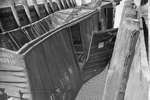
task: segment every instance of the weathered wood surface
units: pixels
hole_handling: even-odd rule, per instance
[[[85,20],[80,22],[80,28],[81,36],[83,44],[83,50],[85,55],[86,55],[87,57],[90,46],[90,42],[92,41],[92,37],[94,32],[98,31],[98,13],[94,15],[92,16],[94,17],[89,17],[89,18]]]
[[[14,52],[4,49],[1,48],[0,51],[0,88],[4,88],[5,92],[8,96],[10,96],[14,98],[18,98],[18,99],[20,98],[20,94],[19,91],[20,91],[24,94],[23,97],[24,98],[29,100],[33,100],[31,98],[31,91],[29,82],[28,73],[26,70],[25,61],[24,63],[23,56],[19,55],[18,55]],[[3,95],[0,95],[0,99],[2,96]],[[0,100],[4,100],[6,99],[2,99]]]
[[[123,99],[128,100],[149,100],[150,98],[150,88],[149,90],[150,84],[149,84],[150,82],[150,66],[148,62],[148,59],[146,47],[147,46],[146,43],[148,42],[145,42],[145,38],[148,38],[144,36],[145,32],[144,28],[143,28],[145,23],[142,22],[142,19],[140,19],[140,35],[137,42],[135,50],[135,55],[133,59],[132,66],[131,64],[131,69],[129,74],[129,78],[127,83],[127,87],[125,93],[125,98]],[[140,17],[144,17],[147,24],[148,24],[147,16],[147,12],[148,7],[149,6],[145,6],[143,7],[142,6],[140,10],[139,8],[139,12],[140,16],[139,14]],[[146,13],[146,18],[145,16]],[[146,7],[147,7],[146,9],[145,7]]]
[[[132,4],[132,1],[126,0],[125,2],[124,11],[122,17],[121,23],[119,28],[116,41],[112,58],[110,64],[110,68],[108,72],[107,79],[106,77],[106,82],[104,92],[102,100],[123,100],[124,98],[126,88],[126,84],[128,79],[129,74],[131,65],[132,63],[135,52],[135,47],[139,32],[138,33],[139,27],[139,22],[137,18],[137,14],[135,9],[134,8]]]
[[[86,81],[90,79],[92,77],[96,75],[102,71],[103,71],[106,66],[110,60],[112,55],[114,45],[117,31],[117,29],[113,29],[106,31],[102,31],[94,32],[93,35],[92,40],[90,44],[91,44],[89,48],[91,49],[88,51],[88,55],[85,62],[81,62],[85,64],[84,65],[82,69],[83,73],[82,72],[83,76],[83,80]]]
[[[48,36],[43,39],[31,47],[29,47],[26,51],[22,52],[24,56],[26,66],[30,81],[31,89],[33,97],[34,100],[48,100],[51,95],[55,95],[55,99],[58,100],[72,100],[77,92],[79,88],[81,85],[81,81],[79,69],[74,56],[72,47],[70,43],[69,32],[67,29],[65,29],[58,32],[58,33],[51,36]]]
[[[123,99],[128,100],[148,100],[150,99],[149,96],[150,91],[149,88],[150,84],[149,86],[150,78],[150,69],[148,63],[147,54],[145,45],[144,36],[143,30],[141,30],[140,33],[140,35],[137,42],[135,50],[135,56],[134,56],[130,71],[129,76],[128,82],[127,83],[127,87],[125,93],[125,98]]]
[[[40,40],[33,43],[33,44],[25,46],[21,51],[16,52],[12,53],[12,51],[8,52],[8,50],[2,49],[0,55],[1,56],[0,63],[1,63],[0,68],[0,88],[5,88],[5,92],[10,96],[14,98],[20,98],[19,89],[23,94],[23,98],[25,99],[32,100],[47,100],[50,98],[55,98],[55,100],[73,100],[82,83],[79,68],[74,55],[70,39],[70,32],[67,28],[60,31],[55,34],[46,36]]]

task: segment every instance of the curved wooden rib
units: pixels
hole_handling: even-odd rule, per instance
[[[20,28],[21,24],[19,20],[18,14],[15,7],[15,1],[14,0],[10,0],[9,2],[11,7],[12,12],[18,26],[19,26]]]
[[[53,5],[52,0],[49,0],[49,2],[50,6],[54,13],[54,9]]]
[[[46,0],[42,0],[44,1],[44,5],[46,10],[48,13],[49,15],[50,13],[50,11],[48,7],[48,1]]]
[[[69,8],[71,7],[69,1],[70,0],[66,0],[66,2]]]
[[[27,2],[27,0],[22,0],[22,4],[25,10],[27,16],[31,24],[33,22],[31,16],[31,14],[29,10],[29,6]]]
[[[38,17],[41,18],[40,12],[38,7],[37,2],[36,0],[32,0],[33,4],[37,14],[38,14]]]
[[[59,0],[56,0],[56,2],[58,6],[59,10],[61,10],[61,8]]]
[[[60,0],[60,1],[63,6],[63,8],[67,8],[65,6],[64,0]]]

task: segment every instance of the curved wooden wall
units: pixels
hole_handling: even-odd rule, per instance
[[[13,58],[12,62],[18,61],[17,62],[22,64],[25,72],[21,72],[16,78],[13,78],[13,81],[16,82],[18,78],[23,76],[18,76],[20,75],[24,75],[24,79],[27,80],[26,83],[26,88],[29,90],[27,91],[24,90],[25,87],[18,88],[18,86],[15,91],[14,90],[15,96],[11,90],[9,89],[13,88],[12,83],[8,84],[4,84],[0,83],[1,88],[5,88],[5,91],[7,95],[15,98],[20,98],[32,100],[47,100],[51,98],[55,99],[56,100],[73,100],[82,84],[82,78],[81,80],[80,70],[75,56],[72,44],[71,30],[70,26],[81,22],[77,20],[85,20],[90,18],[90,22],[93,21],[98,12],[94,11],[87,15],[82,17],[82,18],[74,20],[74,21],[64,25],[65,26],[59,26],[61,27],[56,30],[50,31],[50,27],[48,27],[46,32],[42,28],[38,30],[40,31],[35,30],[33,31],[38,31],[36,32],[28,31],[26,28],[33,28],[34,30],[34,25],[36,30],[36,26],[40,27],[41,24],[44,19],[32,25],[32,27],[30,26],[23,27],[22,29],[17,29],[4,34],[1,34],[1,36],[7,38],[5,41],[10,45],[8,47],[14,45],[15,49],[13,50],[18,50],[19,48],[19,51],[12,53],[11,51],[10,54],[14,54],[14,56],[12,57],[18,56],[22,58],[14,59]],[[8,62],[9,65],[8,68],[14,68],[17,66],[16,71],[22,66],[18,65],[17,65],[13,66],[11,62]],[[8,76],[9,77],[1,76],[2,78],[0,79],[5,79],[9,82],[8,78],[12,77],[12,71],[10,75],[9,73]],[[9,55],[9,54],[8,50],[2,49],[3,51],[1,56],[3,56],[4,52]],[[0,74],[3,73],[7,75],[7,72],[4,72],[2,68],[0,66]],[[32,36],[31,34],[35,35],[37,33],[38,35],[33,38],[33,41],[31,37]],[[96,26],[92,25],[93,28],[89,31],[92,32]],[[25,45],[25,41],[22,42],[23,39],[26,39],[26,43],[29,43]],[[9,39],[13,40],[13,42],[8,42]],[[4,62],[6,60],[2,59],[0,62]],[[87,22],[87,25],[92,24]],[[16,85],[21,85],[21,82]],[[24,30],[26,29],[26,33],[22,30]],[[88,35],[85,31],[83,34],[87,34]],[[28,36],[26,35],[30,35],[30,39]],[[10,35],[11,33],[11,37],[10,39]],[[10,57],[7,58],[10,59]],[[91,34],[93,33],[88,33]],[[5,64],[4,67],[6,66]]]

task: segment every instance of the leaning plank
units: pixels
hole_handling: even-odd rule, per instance
[[[148,61],[147,57],[145,44],[143,31],[141,31],[140,36],[136,45],[135,54],[134,58],[132,63],[130,72],[129,77],[127,84],[127,86],[125,94],[125,100],[149,100],[148,95],[149,95],[149,91],[148,88],[149,90],[150,74],[150,69],[148,65]]]
[[[134,56],[134,52],[135,46],[138,36],[139,32],[136,30],[139,30],[139,23],[137,22],[136,21],[137,14],[135,9],[134,9],[132,5],[132,1],[128,0],[126,0],[124,8],[121,22],[120,27],[118,31],[117,37],[115,45],[114,50],[110,64],[110,68],[108,72],[107,79],[106,77],[106,82],[104,92],[102,100],[124,100],[124,94],[126,86],[126,83],[128,79],[128,73],[130,69],[131,64]]]

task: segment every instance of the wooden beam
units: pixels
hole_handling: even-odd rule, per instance
[[[60,1],[59,0],[55,0],[58,6],[59,10],[61,10]]]
[[[22,0],[22,4],[25,10],[25,11],[30,23],[32,23],[33,22],[31,16],[31,14],[29,10],[29,6],[27,0]]]
[[[9,0],[10,6],[14,17],[18,26],[19,26],[20,28],[21,24],[19,20],[18,14],[15,7],[15,1],[13,0]]]
[[[147,56],[145,43],[144,34],[144,30],[141,28],[143,27],[142,22],[142,18],[140,22],[141,27],[140,30],[140,35],[135,48],[135,53],[133,61],[130,69],[128,81],[126,87],[125,95],[124,100],[146,100],[150,100],[150,99],[148,99],[149,97],[149,87],[150,79],[149,81],[150,73],[150,69],[148,65],[148,61]]]
[[[72,0],[74,5],[77,6],[76,0]]]
[[[70,0],[71,4],[71,6],[74,5],[73,0]]]
[[[54,9],[52,0],[48,0],[51,8],[53,11],[54,13],[55,10]]]
[[[121,21],[117,35],[116,41],[115,44],[114,49],[111,60],[110,65],[107,76],[104,90],[103,97],[101,100],[126,100],[128,99],[124,99],[126,89],[126,85],[128,80],[130,70],[134,57],[137,40],[139,36],[139,22],[137,18],[136,19],[137,15],[136,9],[133,8],[133,2],[130,0],[126,0],[125,3],[122,15]]]
[[[38,17],[41,18],[41,16],[37,2],[37,0],[32,0],[33,4],[37,14],[38,14]]]
[[[70,9],[71,6],[69,2],[69,0],[66,0],[66,2]]]
[[[51,13],[48,7],[48,1],[47,0],[43,0],[45,8],[49,15]]]
[[[66,8],[64,2],[64,0],[60,0],[63,6],[63,8]]]

